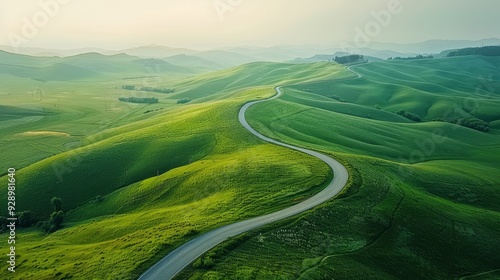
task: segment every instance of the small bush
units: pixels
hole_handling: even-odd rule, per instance
[[[62,210],[62,202],[61,198],[55,197],[53,197],[50,201],[54,208],[54,212],[57,212]]]
[[[35,222],[31,211],[22,211],[18,216],[18,220],[20,228],[21,227],[31,227]]]
[[[184,99],[179,99],[177,102],[177,104],[185,104],[191,102],[189,101],[193,101],[189,98],[182,98]]]
[[[485,133],[489,132],[489,124],[482,120],[474,118],[467,118],[469,119],[464,118],[451,120],[446,120],[441,118],[437,118],[432,121],[435,121],[446,122],[456,124],[465,127],[477,130]]]
[[[153,104],[158,102],[158,99],[156,98],[150,98],[128,97],[121,97],[120,96],[119,101],[125,102],[136,103],[140,103]]]
[[[404,110],[399,110],[395,112],[395,113],[404,117],[408,119],[412,120],[416,122],[420,122],[422,121],[421,117],[414,113],[408,112]]]

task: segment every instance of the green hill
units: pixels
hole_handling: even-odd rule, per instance
[[[100,78],[104,76],[116,76],[121,77],[161,75],[168,74],[191,74],[198,71],[182,66],[178,66],[159,59],[142,59],[124,54],[120,54],[107,56],[97,53],[87,53],[63,58],[57,57],[34,57],[9,53],[0,50],[0,74],[17,76],[18,77],[40,79],[44,81],[65,81],[84,80]]]
[[[371,63],[354,68],[365,77],[355,80],[323,81],[284,87],[284,97],[249,108],[248,117],[252,125],[265,135],[286,142],[330,153],[348,164],[352,179],[349,190],[338,198],[311,212],[265,228],[256,230],[244,237],[219,246],[200,258],[213,260],[212,267],[190,268],[179,275],[177,279],[202,279],[210,277],[228,279],[445,279],[484,274],[494,278],[499,260],[495,252],[500,248],[499,179],[495,174],[499,166],[500,141],[498,127],[492,125],[493,130],[487,133],[443,122],[433,122],[432,118],[445,115],[457,108],[465,111],[468,102],[478,105],[466,114],[496,124],[500,118],[498,107],[499,74],[500,61],[494,58],[465,57],[427,61]],[[421,114],[424,119],[421,123],[411,122],[393,112],[402,108]],[[485,85],[479,76],[490,77]]]
[[[213,71],[222,69],[223,67],[217,63],[213,61],[206,59],[201,58],[194,55],[176,55],[168,57],[162,59],[170,63],[177,65],[188,67],[192,69],[208,70],[212,70]]]
[[[42,100],[34,102],[40,109],[52,113],[36,121],[16,123],[0,140],[9,144],[5,167],[16,167],[17,189],[16,193],[17,211],[31,210],[37,220],[47,219],[53,210],[49,200],[54,196],[61,197],[66,215],[63,229],[48,235],[37,229],[19,229],[18,236],[25,241],[18,254],[26,256],[20,265],[27,267],[17,275],[22,278],[32,275],[43,278],[79,276],[90,277],[134,278],[169,250],[189,240],[192,236],[231,222],[275,211],[302,200],[320,190],[332,175],[323,163],[287,149],[264,144],[249,133],[238,122],[236,116],[240,107],[249,100],[273,96],[273,87],[250,88],[255,83],[256,71],[269,73],[277,69],[276,73],[266,76],[265,84],[280,84],[290,81],[317,80],[323,76],[350,75],[344,68],[333,64],[294,65],[292,69],[283,69],[286,65],[268,63],[248,65],[186,79],[173,80],[168,83],[181,90],[173,94],[145,93],[160,97],[160,102],[154,105],[114,104],[114,97],[127,92],[115,86],[117,79],[101,77],[92,83],[66,82],[53,82],[43,85]],[[41,82],[19,78],[10,82],[11,95],[4,94],[4,101],[21,111],[21,104],[30,100],[36,92],[28,91]],[[183,96],[202,97],[187,105],[178,105],[174,101]],[[199,95],[202,89],[211,87],[217,92]],[[6,175],[0,178],[1,186],[6,186]],[[156,113],[144,114],[153,108],[161,109]],[[0,187],[0,192],[5,200],[5,187]],[[43,265],[36,262],[41,258],[48,259]],[[134,237],[144,234],[149,238],[138,239]],[[100,251],[110,257],[102,260]],[[230,81],[232,85],[226,89],[225,83]]]
[[[16,208],[18,212],[30,210],[37,220],[46,220],[54,209],[49,200],[54,196],[62,199],[65,217],[62,229],[48,235],[36,228],[17,228],[19,267],[14,279],[134,279],[170,251],[198,235],[227,224],[282,209],[317,193],[333,175],[320,160],[284,148],[264,143],[246,131],[237,121],[238,111],[247,101],[271,97],[277,84],[283,86],[284,95],[278,99],[253,106],[247,116],[253,127],[272,138],[328,153],[346,164],[351,176],[349,186],[338,198],[303,214],[230,240],[201,257],[213,260],[213,266],[188,267],[178,279],[398,279],[449,279],[484,273],[494,275],[500,260],[496,254],[500,246],[498,157],[500,151],[499,76],[500,59],[473,56],[428,60],[376,62],[355,67],[362,79],[338,64],[326,62],[307,64],[257,62],[194,76],[164,60],[139,58],[126,55],[106,56],[92,53],[66,58],[36,58],[37,63],[29,66],[29,57],[0,53],[11,61],[0,76],[3,87],[0,91],[0,139],[3,160],[0,164],[0,198],[6,200],[7,168],[16,167]],[[486,122],[490,129],[488,133],[434,119],[475,118]],[[124,90],[123,85],[175,88],[170,94]],[[157,97],[157,104],[134,104],[117,101],[121,97]],[[419,115],[423,121],[416,122],[397,114],[398,109]],[[153,73],[138,70],[145,67],[164,69]],[[176,104],[182,98],[192,99],[189,104]]]

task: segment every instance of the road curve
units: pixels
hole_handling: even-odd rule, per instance
[[[282,91],[280,87],[276,87],[276,95],[268,99],[246,103],[240,110],[238,117],[241,124],[254,135],[267,142],[292,149],[315,157],[325,162],[333,171],[334,177],[327,187],[317,194],[310,198],[300,203],[288,208],[273,213],[228,225],[216,229],[197,237],[174,250],[139,277],[140,280],[160,280],[171,279],[184,268],[204,253],[229,238],[273,222],[290,217],[320,205],[338,194],[346,185],[348,178],[348,171],[342,164],[328,156],[315,151],[310,150],[279,142],[263,135],[254,130],[248,123],[245,118],[245,114],[248,108],[259,103],[275,99],[282,95]]]

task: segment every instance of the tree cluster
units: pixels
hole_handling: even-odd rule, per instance
[[[159,109],[151,110],[147,110],[143,113],[145,114],[152,113],[150,112],[155,112],[165,109],[163,108],[157,108]]]
[[[500,56],[500,46],[484,46],[486,47],[467,48],[456,50],[451,52],[446,56],[449,57],[461,56],[474,55],[495,56]]]
[[[64,213],[62,209],[62,200],[57,197],[53,197],[50,201],[55,211],[50,215],[49,220],[41,221],[37,222],[33,215],[31,211],[23,211],[16,214],[17,220],[18,221],[17,225],[21,228],[28,228],[36,225],[44,231],[50,233],[54,232],[60,229],[64,220]],[[0,232],[8,226],[8,221],[6,217],[2,216],[0,218]]]
[[[399,110],[395,112],[397,113],[396,114],[400,115],[408,119],[412,120],[416,122],[421,122],[422,120],[422,118],[416,114],[414,113],[403,110]]]
[[[164,93],[168,94],[176,92],[175,91],[175,89],[163,88],[147,87],[143,87],[139,90],[144,91],[151,92]]]
[[[158,77],[156,76],[138,76],[134,77],[127,77],[121,78],[125,80],[132,79],[140,79],[149,78]]]
[[[437,118],[433,120],[436,121],[447,122],[459,125],[473,129],[483,132],[489,132],[489,124],[484,121],[479,119],[473,118],[466,118],[451,120],[446,120],[441,118]]]
[[[124,85],[123,84],[122,89],[127,90],[135,90],[135,86],[133,85]]]
[[[50,216],[49,220],[47,221],[42,221],[38,223],[41,229],[45,231],[46,232],[51,233],[56,231],[60,229],[64,220],[64,213],[62,209],[62,202],[61,198],[55,197],[53,197],[50,201],[53,206],[54,210],[54,211]]]
[[[17,225],[22,228],[28,228],[35,224],[36,221],[33,216],[31,211],[23,211],[15,214],[18,222]],[[3,231],[9,223],[8,219],[4,216],[0,216],[0,232],[4,232]]]
[[[185,98],[177,100],[177,104],[185,104],[191,101],[193,101],[189,98]]]
[[[151,104],[158,103],[158,98],[152,98],[154,97],[149,98],[145,97],[144,98],[138,97],[120,97],[119,100],[120,101],[134,103],[142,103]]]
[[[410,57],[391,57],[387,60],[410,60],[427,59],[432,59],[435,57],[431,55],[416,55],[418,56]]]
[[[334,61],[340,64],[346,64],[355,62],[363,59],[364,57],[363,55],[353,54],[355,55],[340,56],[342,57],[336,56],[335,55]]]
[[[141,91],[153,92],[169,94],[175,92],[175,89],[165,88],[151,87],[147,86],[149,87],[141,87],[140,90]],[[123,84],[122,89],[127,90],[136,90],[136,86],[132,85],[124,85]]]

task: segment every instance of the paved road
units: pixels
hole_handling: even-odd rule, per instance
[[[320,205],[338,194],[346,185],[348,178],[348,173],[346,168],[341,164],[335,160],[321,153],[279,142],[262,135],[253,129],[248,123],[245,118],[245,114],[248,108],[256,104],[277,98],[282,95],[281,87],[276,87],[277,94],[271,98],[263,100],[250,102],[244,105],[239,112],[238,118],[241,124],[254,135],[267,142],[292,149],[315,157],[323,161],[328,164],[334,173],[334,178],[325,189],[320,192],[309,199],[283,210],[262,216],[224,226],[204,234],[182,245],[173,251],[140,276],[139,280],[160,280],[171,279],[184,268],[204,253],[218,244],[229,238],[273,222],[290,217]]]

